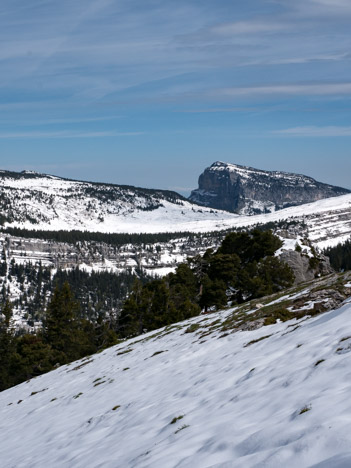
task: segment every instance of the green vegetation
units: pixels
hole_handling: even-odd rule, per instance
[[[319,360],[315,363],[315,367],[319,365],[325,361],[325,359],[321,359]]]
[[[185,331],[185,333],[193,333],[199,329],[200,327],[200,325],[198,324],[191,324]]]
[[[25,238],[47,240],[72,244],[75,244],[79,242],[93,242],[104,243],[118,247],[128,244],[138,245],[168,242],[174,239],[178,239],[183,237],[191,240],[197,237],[201,237],[201,234],[196,234],[188,232],[177,232],[148,234],[108,233],[93,232],[74,230],[69,231],[65,230],[54,231],[38,230],[30,230],[14,227],[1,228],[1,231],[10,235]]]
[[[257,339],[251,341],[244,345],[246,346],[243,347],[247,347],[264,340],[272,336],[273,335],[265,335],[267,336],[263,336]]]
[[[15,331],[12,321],[12,309],[4,290],[0,321],[0,391],[51,370],[58,366],[90,355],[119,342],[123,338],[136,336],[148,331],[168,326],[165,333],[170,333],[174,323],[199,315],[202,310],[206,312],[218,309],[229,304],[239,304],[280,291],[293,283],[293,273],[289,267],[274,257],[274,253],[281,245],[281,241],[269,231],[255,229],[250,232],[233,232],[228,234],[217,251],[209,249],[203,256],[197,256],[178,266],[175,273],[171,273],[164,278],[146,282],[145,278],[136,279],[131,275],[118,276],[105,273],[89,275],[77,269],[68,272],[58,271],[55,278],[51,280],[49,270],[13,264],[7,266],[9,274],[24,279],[27,267],[32,289],[31,293],[36,299],[34,310],[43,321],[43,328],[34,334],[29,334],[22,331]],[[258,312],[263,320],[272,315],[272,320],[288,320],[293,314],[279,306],[273,310],[264,308]],[[126,295],[132,280],[135,284],[120,310],[121,295]],[[92,360],[87,358],[69,371],[79,370]],[[200,328],[200,324],[190,324],[185,333],[192,333]],[[245,312],[243,308],[234,319],[245,320]],[[132,347],[116,353],[120,355],[131,352]],[[229,322],[221,325],[223,331],[232,326]],[[45,296],[51,297],[47,304]],[[94,385],[101,385],[98,380]]]
[[[191,426],[185,424],[179,428],[175,431],[175,435],[176,434],[185,429]]]
[[[281,241],[269,231],[255,229],[250,232],[233,232],[227,235],[216,252],[209,248],[203,256],[198,256],[188,259],[188,263],[179,265],[175,273],[171,273],[163,278],[149,282],[143,286],[139,281],[135,282],[132,292],[125,302],[117,324],[117,334],[121,337],[129,337],[136,336],[148,331],[199,315],[201,309],[206,312],[224,307],[229,303],[239,304],[280,291],[293,284],[294,278],[292,271],[288,265],[282,262],[274,256],[275,251],[281,247]],[[281,310],[277,311],[273,324],[278,319],[287,320],[290,312]],[[187,329],[187,333],[194,332],[199,325],[194,324]]]
[[[79,304],[75,299],[69,285],[65,283],[62,287],[57,287],[49,303],[46,311],[43,329],[36,334],[16,334],[12,321],[12,309],[10,303],[6,301],[1,311],[4,318],[0,323],[0,391],[51,370],[60,365],[64,364],[94,353],[103,347],[109,346],[117,342],[117,337],[114,331],[108,328],[108,324],[101,326],[81,317]],[[71,370],[77,370],[92,361],[88,359]]]
[[[184,418],[184,415],[181,415],[177,417],[174,417],[170,423],[170,424],[174,424],[178,421]]]
[[[299,413],[300,415],[305,413],[311,410],[311,406],[309,405],[307,405],[305,406],[301,409]]]
[[[328,248],[324,250],[324,254],[328,256],[330,260],[331,266],[337,271],[345,271],[351,269],[351,239],[350,239],[343,243],[339,243],[337,246]]]
[[[163,353],[167,351],[156,351],[156,353],[155,351],[151,357],[153,357]]]

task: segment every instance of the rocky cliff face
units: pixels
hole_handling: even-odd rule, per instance
[[[241,214],[250,215],[274,211],[290,206],[294,206],[312,202],[322,199],[347,194],[350,190],[321,183],[307,176],[276,171],[265,171],[243,166],[226,163],[217,161],[202,173],[199,178],[199,188],[193,191],[190,196],[191,201],[213,208],[225,210]]]

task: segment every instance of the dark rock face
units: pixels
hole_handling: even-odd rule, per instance
[[[199,188],[193,191],[188,199],[199,204],[217,209],[221,209],[236,213],[250,215],[273,211],[288,207],[316,201],[321,199],[338,196],[350,193],[347,189],[333,186],[318,182],[311,178],[303,175],[274,171],[265,171],[243,166],[220,162],[215,162],[199,176]]]

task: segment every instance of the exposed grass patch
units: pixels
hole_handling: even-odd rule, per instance
[[[266,339],[272,336],[272,334],[270,335],[263,336],[257,339],[251,341],[245,344],[244,347],[247,347],[251,345]]]
[[[296,313],[294,313],[290,311],[286,308],[280,305],[277,307],[272,306],[270,307],[266,307],[261,310],[263,311],[265,316],[264,325],[270,325],[274,324],[279,320],[283,322],[296,318]]]
[[[199,329],[200,327],[201,326],[197,323],[193,323],[195,324],[191,324],[185,331],[185,333],[193,333]]]
[[[117,356],[120,355],[126,354],[134,350],[131,348],[123,351],[121,351],[117,353]]]
[[[212,334],[211,333],[209,330],[209,332],[201,334],[199,337],[199,339],[205,338],[206,337]]]
[[[95,383],[94,386],[95,387],[96,387],[106,382],[107,381],[99,381]]]
[[[68,370],[68,372],[75,371],[80,369],[90,363],[93,362],[93,359],[88,359],[90,360],[87,360],[79,365],[73,368]]]
[[[112,410],[113,411],[115,411],[120,408],[120,405],[117,405],[113,407]]]
[[[184,418],[184,415],[180,415],[178,416],[173,418],[171,422],[170,423],[170,424],[174,424],[178,421]]]
[[[185,424],[179,428],[175,431],[175,435],[176,434],[185,429],[191,426]]]
[[[217,338],[220,339],[227,337],[228,335],[229,337],[229,333],[224,333]]]
[[[126,371],[130,369],[131,368],[127,367],[122,370],[125,371]]]
[[[44,389],[38,391],[34,391],[29,395],[32,396],[42,392],[46,391],[48,388],[44,388]]]
[[[300,415],[305,413],[311,410],[312,409],[311,405],[307,405],[305,406],[301,409],[299,413]]]
[[[319,365],[324,362],[325,362],[325,359],[321,359],[317,361],[314,365],[315,367]]]
[[[161,354],[165,352],[167,352],[167,350],[163,350],[161,351],[157,351],[150,357],[153,357],[157,355]]]
[[[92,382],[94,383],[99,382],[97,381],[102,380],[103,377],[101,377],[96,379]]]
[[[82,395],[84,394],[81,392],[73,396],[73,399],[77,399],[78,398]]]
[[[344,341],[346,341],[350,339],[351,339],[351,336],[349,336],[342,338],[340,341],[340,343]]]

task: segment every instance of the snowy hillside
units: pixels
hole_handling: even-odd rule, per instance
[[[179,230],[183,230],[186,223],[193,222],[206,222],[210,220],[232,218],[230,214],[200,207],[189,202],[175,192],[137,188],[133,187],[75,181],[64,179],[57,177],[33,173],[12,173],[3,171],[0,175],[0,213],[2,221],[5,225],[24,227],[30,229],[67,230],[74,229],[105,232],[157,232],[162,225],[163,230],[171,230],[174,225]]]
[[[311,318],[303,317],[249,331],[233,328],[234,317],[252,317],[262,305],[245,305],[245,310],[228,310],[190,320],[122,343],[101,353],[84,359],[0,393],[1,421],[0,466],[33,468],[104,467],[163,467],[205,468],[210,467],[347,467],[351,466],[351,410],[350,397],[351,305],[346,303],[338,309]],[[307,293],[306,289],[264,302],[266,309],[288,299],[298,304],[300,296]],[[314,300],[308,305],[300,305],[300,310],[314,310]],[[263,323],[254,320],[246,326],[248,330]]]
[[[121,233],[194,232],[206,232],[294,219],[300,223],[305,235],[310,238],[315,245],[322,248],[346,240],[351,235],[351,194],[329,198],[300,206],[287,208],[276,212],[252,216],[241,216],[191,204],[176,193],[130,187],[72,181],[55,177],[36,174],[3,172],[0,178],[0,215],[4,226],[14,226],[28,229],[61,230],[80,230]]]

